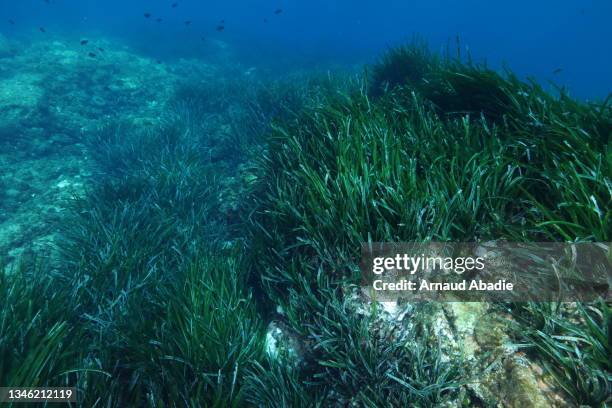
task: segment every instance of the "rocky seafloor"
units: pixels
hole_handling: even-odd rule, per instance
[[[181,60],[170,65],[140,55],[121,44],[102,39],[89,43],[96,49],[96,57],[91,57],[76,40],[64,38],[26,43],[13,42],[0,35],[0,216],[0,252],[12,261],[28,248],[40,248],[54,239],[54,224],[59,220],[64,202],[85,189],[89,178],[95,174],[86,142],[99,128],[113,122],[122,122],[140,126],[149,126],[159,122],[165,107],[185,80],[186,72],[196,81],[209,81],[216,76],[220,67],[197,61]],[[223,54],[225,46],[220,42],[217,47]]]

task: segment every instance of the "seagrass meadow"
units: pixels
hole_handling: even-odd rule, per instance
[[[419,39],[385,51],[377,62],[359,70],[299,70],[283,75],[255,74],[226,57],[226,48],[219,45],[217,62],[205,66],[191,59],[163,65],[107,40],[104,63],[77,59],[71,46],[61,41],[33,44],[2,59],[0,109],[0,255],[0,386],[76,386],[79,407],[604,407],[611,403],[611,304],[604,299],[589,303],[449,303],[433,302],[384,304],[365,298],[360,290],[359,252],[361,242],[429,241],[608,242],[612,240],[612,100],[587,102],[573,98],[564,89],[552,90],[507,71],[499,72],[451,49],[437,54]],[[49,110],[39,101],[54,97],[62,109]],[[43,67],[58,81],[41,81]],[[26,63],[43,58],[44,66]]]

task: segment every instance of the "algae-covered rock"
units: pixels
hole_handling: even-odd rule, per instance
[[[10,138],[15,138],[16,134],[22,123],[29,121],[32,116],[36,114],[38,105],[43,95],[43,89],[39,86],[40,76],[26,73],[19,73],[12,77],[0,81],[0,116],[0,140]]]
[[[476,400],[481,406],[516,408],[520,407],[533,408],[556,406],[567,406],[566,402],[543,382],[543,370],[518,351],[508,334],[509,317],[485,303],[469,302],[447,303],[444,308],[449,319],[457,342],[461,345],[464,357],[473,364],[473,378],[467,386],[472,400]]]
[[[266,333],[265,347],[266,353],[270,359],[281,361],[283,364],[295,366],[299,365],[303,357],[300,343],[295,333],[294,333],[284,324],[280,321],[273,320],[269,324]]]
[[[511,356],[500,361],[483,374],[479,381],[470,385],[471,391],[475,393],[485,406],[515,408],[542,408],[554,406],[562,407],[569,405],[551,393],[549,389],[542,386],[538,373],[527,359],[521,356]]]

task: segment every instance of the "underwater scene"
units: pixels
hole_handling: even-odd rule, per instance
[[[361,0],[0,0],[0,406],[148,407],[606,407],[612,403],[612,297],[610,293],[612,251],[612,5],[611,1]]]

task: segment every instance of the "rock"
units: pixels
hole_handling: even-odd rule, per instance
[[[534,408],[555,406],[562,407],[569,405],[544,384],[542,380],[542,370],[534,363],[529,361],[524,354],[518,352],[508,334],[508,317],[502,315],[497,311],[492,311],[486,303],[462,302],[445,304],[445,312],[451,319],[452,327],[466,359],[474,364],[475,371],[478,375],[478,380],[466,385],[474,399],[478,400],[480,405],[511,408],[526,407]]]
[[[40,76],[29,74],[18,74],[14,76],[0,81],[0,111],[2,114],[0,117],[0,140],[14,137],[20,128],[22,123],[30,123],[31,116],[36,113],[39,102],[43,95],[43,89],[39,87]]]
[[[278,321],[271,321],[268,326],[266,335],[265,348],[268,357],[274,360],[279,360],[286,364],[297,366],[302,359],[299,342],[295,335],[280,322]]]

